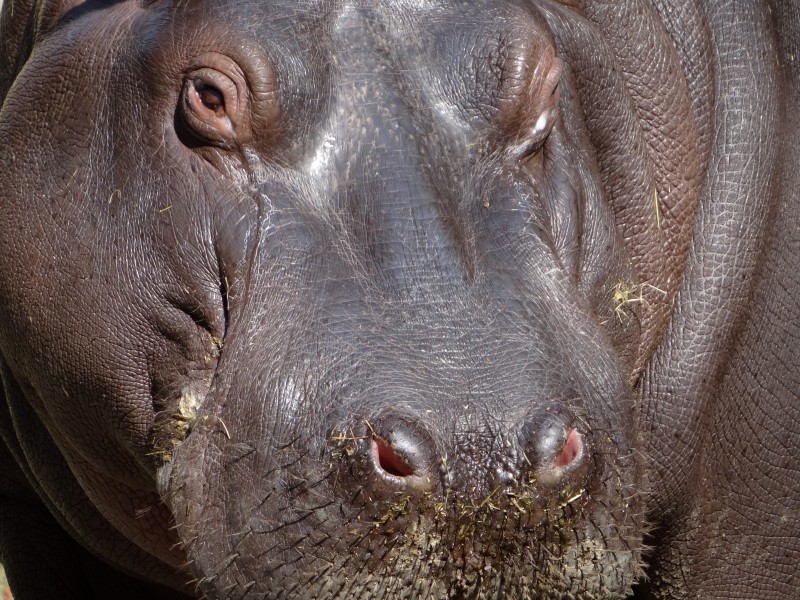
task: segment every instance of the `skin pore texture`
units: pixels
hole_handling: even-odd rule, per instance
[[[800,345],[799,88],[800,12],[791,2],[739,0],[66,0],[0,0],[0,545],[0,556],[16,598],[295,599],[581,599],[786,598],[795,594],[800,556]]]

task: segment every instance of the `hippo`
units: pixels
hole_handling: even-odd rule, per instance
[[[800,6],[779,0],[5,0],[0,23],[0,556],[16,599],[575,599],[792,598],[800,582]]]

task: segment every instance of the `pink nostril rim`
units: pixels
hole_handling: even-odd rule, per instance
[[[555,461],[555,465],[558,467],[564,467],[573,463],[578,456],[582,453],[583,445],[580,434],[573,428],[568,435],[567,439],[561,453]]]
[[[387,474],[400,477],[405,477],[413,475],[413,471],[384,441],[377,437],[373,437],[373,454],[376,460],[376,464],[380,466]]]

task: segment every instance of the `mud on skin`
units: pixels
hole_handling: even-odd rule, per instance
[[[784,598],[793,594],[800,536],[798,299],[798,172],[789,162],[800,142],[790,126],[800,106],[796,82],[800,13],[793,7],[751,1],[441,0],[188,0],[24,0],[5,4],[0,15],[0,329],[0,555],[16,598],[396,599]]]

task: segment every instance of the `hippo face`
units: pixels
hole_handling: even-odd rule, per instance
[[[691,124],[684,145],[693,151],[696,135],[687,88],[658,81],[674,101],[657,123],[635,109],[602,44],[592,47],[592,27],[576,9],[553,2],[248,2],[194,1],[80,5],[41,38],[8,93],[0,115],[0,135],[14,151],[1,175],[0,345],[11,372],[72,472],[103,517],[154,560],[149,573],[190,563],[192,573],[151,577],[179,589],[193,575],[206,598],[624,598],[640,575],[645,488],[633,384],[665,324],[688,239],[679,216],[662,226],[657,188],[667,190],[657,160],[672,150],[643,148],[679,118]],[[671,186],[661,205],[691,222],[689,184]],[[667,244],[679,248],[666,266],[653,259]],[[594,105],[587,102],[597,85],[607,91]]]

